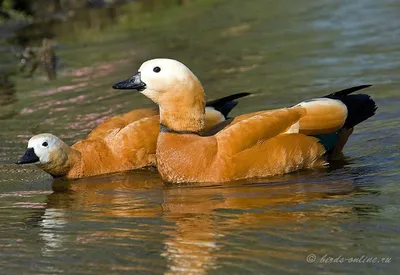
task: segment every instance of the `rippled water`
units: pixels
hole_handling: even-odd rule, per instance
[[[60,48],[59,54],[64,64],[57,82],[47,82],[43,74],[32,80],[16,78],[16,94],[1,95],[0,134],[0,274],[148,274],[234,274],[333,273],[397,274],[400,248],[399,228],[399,127],[400,19],[400,2],[393,0],[317,1],[209,0],[199,4],[195,3],[152,16],[143,15],[144,25],[116,35],[114,30],[105,30],[103,42],[71,45]],[[12,164],[23,153],[28,137],[41,132],[52,132],[70,143],[82,138],[98,123],[106,117],[132,109],[152,105],[143,95],[112,91],[111,84],[132,74],[144,60],[160,56],[176,58],[187,64],[201,78],[210,99],[246,90],[255,94],[251,98],[243,99],[233,114],[284,106],[357,84],[374,84],[367,90],[380,106],[377,115],[357,128],[345,150],[345,159],[326,170],[306,171],[259,181],[248,181],[222,185],[190,185],[176,186],[164,184],[154,171],[143,171],[72,181],[55,181],[32,165],[22,167]],[[349,258],[390,258],[390,263],[349,263]],[[310,253],[316,256],[315,262],[309,263],[305,260]],[[328,264],[329,257],[338,259]]]

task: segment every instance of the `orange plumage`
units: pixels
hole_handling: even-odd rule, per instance
[[[303,108],[296,108],[268,111],[264,113],[257,113],[253,116],[243,120],[239,117],[240,122],[235,122],[235,118],[232,124],[213,136],[202,136],[194,134],[184,134],[165,132],[160,133],[157,146],[157,157],[158,169],[162,177],[169,182],[222,182],[247,178],[260,177],[291,172],[299,169],[320,166],[325,163],[321,158],[326,151],[316,138],[298,134],[283,134],[291,125],[297,122],[305,113]]]
[[[187,67],[178,61],[167,59],[154,59],[144,63],[136,74],[130,79],[114,84],[114,89],[136,89],[157,103],[160,109],[160,123],[164,126],[158,138],[156,157],[159,171],[164,180],[171,182],[221,182],[287,173],[301,169],[321,166],[325,164],[324,155],[330,148],[320,143],[321,139],[307,135],[335,134],[343,128],[350,129],[375,113],[376,105],[367,95],[356,95],[363,97],[351,98],[347,95],[362,87],[355,87],[329,95],[325,98],[303,103],[293,107],[269,111],[263,111],[236,117],[229,125],[224,125],[210,135],[200,135],[204,125],[204,116],[202,112],[205,102],[205,95],[201,83]],[[368,106],[361,112],[359,106]],[[353,114],[358,110],[360,114]]]
[[[56,136],[49,134],[36,135],[29,141],[27,151],[18,163],[36,163],[42,169],[55,177],[79,178],[124,171],[150,166],[156,166],[155,156],[157,139],[160,129],[158,110],[154,109],[137,109],[122,115],[118,115],[108,119],[99,125],[89,134],[87,139],[78,142],[70,147]],[[242,93],[233,95],[213,101],[203,111],[206,123],[204,129],[208,129],[222,121],[229,112],[238,103],[233,100],[249,94]]]
[[[145,109],[141,109],[133,110],[124,114],[118,115],[112,117],[107,119],[95,127],[90,133],[86,139],[103,139],[112,131],[117,128],[122,128],[133,122],[137,121],[141,119],[155,115],[158,115],[158,109],[152,108]]]

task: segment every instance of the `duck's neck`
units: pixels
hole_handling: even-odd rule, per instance
[[[78,151],[73,149],[66,144],[55,151],[50,153],[50,157],[51,161],[45,164],[38,164],[38,166],[48,173],[54,177],[62,177],[66,176],[73,170],[81,171],[81,153]]]
[[[203,129],[205,124],[204,119],[205,115],[204,114],[204,107],[202,110],[188,109],[184,109],[176,110],[173,108],[171,109],[160,109],[160,124],[165,127],[173,131],[180,132],[195,132],[195,133],[199,132]]]
[[[161,104],[160,105],[160,121],[161,125],[173,131],[180,132],[200,132],[205,126],[205,103],[204,92],[202,88],[198,91],[197,91],[194,96],[181,96],[178,94],[175,96],[170,97]]]

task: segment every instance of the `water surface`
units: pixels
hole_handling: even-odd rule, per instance
[[[195,2],[163,12],[142,15],[138,26],[122,27],[116,25],[104,30],[100,40],[61,44],[57,51],[63,64],[58,81],[48,82],[42,73],[33,79],[13,78],[16,83],[15,92],[1,93],[0,132],[0,274],[284,274],[335,273],[396,274],[399,268],[399,178],[399,112],[400,35],[400,3],[394,0],[318,1],[271,1],[259,0],[247,1],[232,0]],[[153,106],[149,100],[137,93],[113,91],[110,85],[133,74],[143,61],[155,57],[167,57],[179,59],[190,67],[203,83],[210,99],[245,91],[255,93],[252,97],[241,100],[233,115],[257,110],[287,106],[308,98],[324,95],[353,85],[374,84],[367,90],[376,101],[379,108],[376,116],[357,127],[345,149],[345,158],[327,170],[306,171],[278,177],[220,185],[192,185],[176,186],[164,184],[155,171],[142,171],[71,181],[54,180],[34,166],[17,166],[13,164],[24,151],[29,136],[43,132],[52,132],[71,144],[84,137],[92,128],[107,117],[136,108]],[[390,258],[390,263],[325,263],[323,256],[343,259],[364,257]],[[307,263],[306,257],[315,253],[315,263]]]

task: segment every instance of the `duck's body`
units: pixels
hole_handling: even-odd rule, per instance
[[[295,171],[300,169],[321,166],[326,163],[324,156],[326,152],[335,150],[336,145],[343,146],[339,141],[343,140],[340,135],[342,130],[346,133],[351,132],[353,126],[375,114],[376,105],[367,95],[358,95],[352,100],[345,100],[352,91],[367,87],[360,86],[332,94],[324,98],[302,103],[293,107],[242,115],[235,118],[229,123],[223,122],[221,127],[210,135],[206,136],[199,134],[204,126],[204,116],[201,110],[204,109],[204,91],[199,81],[187,67],[177,61],[166,59],[156,59],[144,63],[132,79],[115,84],[114,89],[137,89],[158,104],[160,108],[161,133],[158,138],[156,157],[159,171],[164,180],[171,182],[221,182],[248,178],[263,177]],[[325,147],[321,139],[313,136],[334,135],[337,140],[333,146]],[[367,109],[359,113],[353,111],[362,107]]]
[[[299,169],[323,165],[323,161],[318,161],[325,151],[323,147],[316,138],[300,134],[282,134],[298,121],[303,111],[302,107],[293,109],[279,110],[256,115],[238,122],[233,121],[234,125],[227,127],[213,136],[202,136],[195,134],[185,134],[166,132],[161,132],[158,139],[157,150],[157,157],[158,169],[163,178],[170,182],[220,182],[257,177],[262,177],[291,172]],[[251,134],[254,128],[264,128],[258,136]]]
[[[70,147],[56,136],[49,134],[42,134],[32,137],[29,142],[27,151],[18,163],[36,163],[42,169],[54,177],[79,178],[132,170],[144,167],[156,165],[156,145],[160,127],[158,110],[148,109],[139,109],[128,113],[110,118],[95,128],[89,135],[87,139],[78,142]],[[226,118],[229,112],[237,103],[235,99],[248,95],[248,93],[241,93],[222,98],[209,103],[209,106],[204,110],[207,121],[205,129],[209,129]]]

